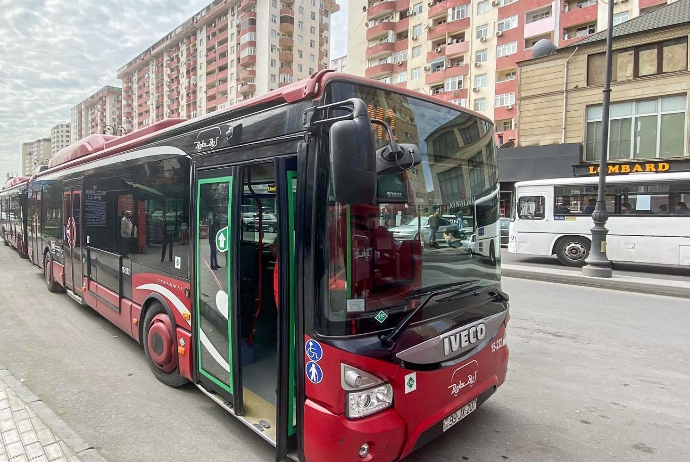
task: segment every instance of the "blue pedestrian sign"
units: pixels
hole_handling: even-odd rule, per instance
[[[305,346],[305,350],[307,358],[311,361],[317,362],[320,361],[323,355],[323,351],[321,346],[316,340],[311,339],[306,342]]]
[[[323,378],[323,373],[321,367],[315,362],[311,361],[306,364],[306,374],[309,381],[315,384],[317,384],[321,382]]]

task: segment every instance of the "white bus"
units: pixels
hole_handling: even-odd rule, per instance
[[[633,174],[607,177],[606,200],[609,218],[605,226],[608,230],[606,251],[610,261],[675,265],[690,265],[690,191],[690,172],[656,174]],[[586,177],[527,181],[516,183],[514,219],[511,223],[508,251],[512,253],[534,255],[556,255],[561,263],[568,266],[582,266],[589,253],[591,242],[592,215],[598,191],[598,177]]]

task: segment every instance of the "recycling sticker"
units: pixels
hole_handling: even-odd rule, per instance
[[[226,226],[217,232],[216,237],[215,236],[217,250],[222,253],[227,251],[229,246],[228,233],[228,227]]]

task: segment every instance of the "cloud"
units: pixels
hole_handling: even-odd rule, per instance
[[[0,78],[0,182],[4,181],[5,172],[21,169],[21,143],[49,137],[51,126],[69,121],[71,108],[105,85],[122,85],[116,76],[117,70],[159,39],[210,3],[210,0],[194,0],[183,2],[168,0],[111,0],[104,2],[93,0],[0,0]]]

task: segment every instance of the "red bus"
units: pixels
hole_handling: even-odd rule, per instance
[[[23,177],[15,177],[7,181],[0,191],[0,235],[5,246],[11,246],[15,248],[22,257],[26,258],[27,254],[26,242],[27,240],[27,223],[26,208],[27,193],[26,195],[29,177]]]
[[[446,228],[437,245],[423,249],[418,232],[408,239],[396,238],[381,222],[382,210],[393,209],[404,223],[467,206],[493,193],[497,186],[496,151],[492,123],[476,114],[420,94],[344,74],[322,71],[305,80],[191,121],[171,119],[121,137],[93,135],[57,153],[47,170],[32,177],[27,188],[27,214],[37,225],[28,228],[27,245],[32,262],[44,271],[46,286],[92,308],[142,344],[148,364],[157,379],[173,388],[190,382],[276,447],[276,460],[323,461],[397,461],[452,427],[491,395],[506,379],[508,353],[504,336],[508,318],[508,298],[500,289],[500,259],[474,255],[458,245],[455,230]]]

